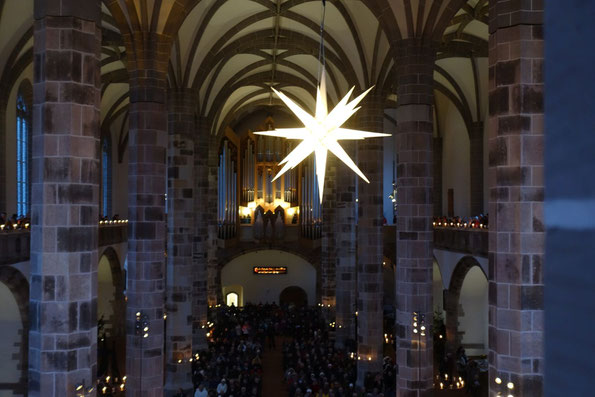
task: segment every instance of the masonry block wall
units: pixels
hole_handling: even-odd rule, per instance
[[[156,33],[138,34],[123,36],[128,49],[130,84],[128,192],[129,220],[128,248],[127,355],[127,392],[134,397],[159,397],[163,392],[163,370],[164,322],[166,226],[165,221],[166,162],[168,139],[168,122],[166,80],[167,63],[170,51],[170,38]],[[149,336],[145,338],[135,332],[136,312],[149,317]]]
[[[358,188],[357,270],[357,305],[358,315],[357,324],[358,348],[357,383],[362,385],[366,372],[376,373],[382,371],[383,325],[383,280],[382,276],[383,248],[383,238],[382,234],[383,218],[382,180],[383,142],[382,137],[358,141],[358,154],[359,166],[371,183],[360,181]],[[368,95],[360,112],[358,122],[361,130],[374,132],[383,131],[384,121],[384,98],[380,92],[374,92]]]
[[[195,144],[195,119],[196,97],[191,90],[168,89],[168,133],[169,137],[168,156],[168,197],[167,201],[168,213],[167,269],[166,276],[167,294],[166,298],[167,326],[166,349],[166,379],[165,390],[173,395],[180,388],[189,391],[193,389],[190,358],[193,352],[192,338],[194,294],[193,234],[195,230],[194,218],[195,208],[194,188]]]
[[[321,288],[321,302],[328,319],[333,318],[332,314],[335,310],[336,278],[337,238],[335,227],[335,222],[337,222],[336,193],[337,187],[337,165],[338,159],[329,153],[327,160],[326,174],[324,188],[324,194],[322,206],[323,228],[321,247],[321,264],[320,268]]]
[[[210,142],[209,135],[209,125],[205,117],[198,117],[196,125],[194,144],[195,149],[194,164],[194,219],[193,254],[193,305],[192,309],[193,321],[192,337],[194,351],[207,349],[206,330],[208,304],[208,293],[207,270],[209,262],[209,210],[212,205],[209,200],[209,146]]]
[[[509,381],[515,384],[515,396],[541,396],[543,392],[543,314],[544,285],[543,280],[544,238],[543,201],[544,197],[543,158],[543,2],[526,2],[495,1],[490,3],[489,76],[489,211],[490,215],[489,246],[489,365],[489,383],[491,392],[496,393]],[[499,376],[503,382],[500,386],[494,381]]]
[[[432,281],[433,277],[432,227],[433,201],[433,137],[433,85],[434,51],[431,46],[414,39],[408,39],[398,43],[397,52],[399,61],[398,76],[397,130],[396,136],[398,205],[397,217],[396,310],[397,361],[399,366],[397,381],[398,397],[431,396],[433,392],[432,338],[430,332],[424,337],[413,332],[413,312],[419,313],[417,327],[421,327],[421,313],[425,316],[426,328],[433,317]]]
[[[356,188],[355,180],[357,176],[345,165],[340,162],[337,166],[336,209],[336,215],[334,224],[337,248],[336,253],[335,278],[336,284],[335,293],[336,311],[335,309],[336,335],[336,345],[343,348],[346,341],[355,338],[355,319],[357,287],[356,282],[356,216],[355,212]],[[351,158],[355,158],[355,142],[343,141],[342,146]]]
[[[29,348],[29,396],[59,397],[74,396],[77,385],[94,386],[96,378],[97,340],[97,285],[98,243],[99,159],[100,70],[99,65],[101,39],[100,22],[100,3],[88,1],[84,9],[77,7],[74,1],[57,1],[35,1],[34,45],[34,96],[32,201],[31,278]]]

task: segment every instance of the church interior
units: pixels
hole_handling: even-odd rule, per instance
[[[595,302],[595,178],[595,99],[585,94],[595,87],[592,71],[595,4],[583,1],[547,2],[540,0],[0,0],[0,381],[0,397],[128,396],[133,397],[425,397],[430,396],[593,397]]]

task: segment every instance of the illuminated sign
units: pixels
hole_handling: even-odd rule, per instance
[[[282,266],[278,267],[268,267],[254,266],[253,269],[253,274],[269,275],[286,274],[287,272],[287,267]]]

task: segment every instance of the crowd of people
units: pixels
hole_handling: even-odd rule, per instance
[[[28,215],[19,217],[17,214],[13,214],[9,219],[6,212],[0,212],[0,229],[4,231],[16,230],[25,229],[30,229],[30,218]]]
[[[489,219],[487,214],[479,214],[481,215],[470,217],[462,217],[458,216],[450,217],[445,216],[433,217],[433,227],[447,227],[466,228],[470,228],[487,229],[489,225]]]
[[[319,308],[302,308],[291,311],[288,320],[291,325],[287,333],[288,338],[283,346],[283,357],[285,373],[285,379],[290,397],[319,396],[351,396],[354,391],[356,372],[355,360],[346,351],[335,349],[333,342],[330,340],[328,326],[323,318]]]
[[[209,350],[199,352],[192,364],[194,390],[194,397],[263,397],[262,384],[263,373],[262,355],[265,349],[275,349],[278,342],[282,348],[284,377],[287,394],[291,397],[369,397],[394,396],[396,369],[392,359],[385,357],[383,372],[366,376],[363,387],[356,387],[356,361],[354,352],[335,347],[331,334],[332,326],[325,320],[320,307],[283,307],[273,304],[247,305],[240,309],[232,306],[213,308],[210,315]]]
[[[198,359],[194,360],[192,368],[195,390],[194,397],[224,396],[229,397],[262,397],[262,354],[266,346],[274,347],[276,334],[280,325],[281,310],[277,305],[247,305],[240,309],[233,307],[221,307],[214,309],[212,313],[214,326],[210,329],[210,339],[208,351],[198,352]]]
[[[283,361],[285,373],[285,380],[289,397],[368,397],[394,396],[394,387],[396,376],[396,367],[392,360],[386,356],[384,360],[383,373],[366,374],[363,387],[356,386],[357,356],[356,352],[337,348],[329,331],[333,328],[328,326],[319,308],[302,308],[288,311],[288,326],[286,334],[286,341],[283,346]]]

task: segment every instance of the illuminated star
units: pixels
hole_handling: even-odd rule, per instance
[[[270,131],[256,132],[255,134],[279,137],[289,139],[299,139],[303,141],[279,164],[284,164],[283,168],[278,172],[273,181],[277,179],[287,171],[294,168],[313,152],[315,153],[316,165],[316,173],[318,181],[320,199],[322,203],[327,155],[328,150],[340,159],[358,175],[368,183],[370,182],[337,141],[342,140],[359,140],[367,138],[391,136],[390,134],[378,133],[342,128],[341,127],[349,118],[359,110],[357,106],[373,87],[370,88],[352,101],[347,103],[355,87],[351,88],[347,95],[338,103],[332,111],[328,114],[325,72],[323,70],[320,84],[317,90],[316,111],[314,118],[284,94],[273,88],[272,89],[303,124],[304,128],[283,128]]]

